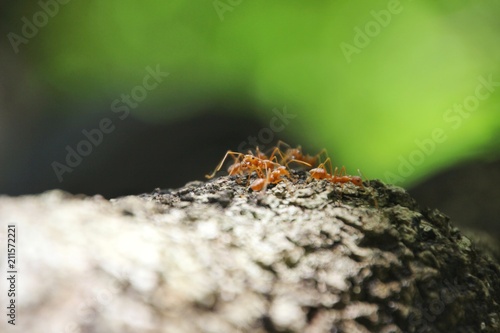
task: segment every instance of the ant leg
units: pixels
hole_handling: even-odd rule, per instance
[[[309,180],[313,178],[318,179],[318,180],[323,179],[327,180],[331,182],[334,182],[334,178],[330,173],[329,175],[325,167],[325,163],[329,161],[328,160],[320,164],[315,168],[309,171],[310,175],[310,177],[308,177],[307,182],[309,182]],[[321,169],[324,171],[322,172],[321,172],[317,169]],[[313,172],[316,175],[314,176],[313,177]]]
[[[342,167],[339,172],[338,169],[338,167],[335,167],[334,177],[332,178],[338,178],[342,177],[345,173],[346,172],[345,167],[346,166],[342,166]],[[340,198],[342,199],[343,196],[344,184],[342,181],[338,181],[338,182],[340,186]]]
[[[313,156],[313,158],[317,163],[319,160],[320,164],[322,162],[321,155],[323,154],[325,158],[325,163],[329,158],[329,157],[326,149],[324,147],[323,149],[319,151],[316,155]],[[330,171],[331,173],[331,170]]]
[[[329,170],[330,172],[329,176],[331,177],[336,175],[332,173],[332,166],[331,159],[328,157],[326,160],[318,165],[317,168],[321,168],[325,170],[325,171],[329,171],[327,170],[326,169],[326,164],[330,165],[329,166]],[[335,173],[337,169],[336,167],[335,171]]]
[[[319,157],[322,155],[320,154],[324,154],[325,160],[327,159],[325,158],[329,158],[329,156],[327,151],[324,147],[320,152],[318,152]]]
[[[269,172],[268,174],[269,169],[266,168],[266,173],[265,177],[260,177],[258,174],[258,178],[255,180],[253,182],[248,188],[248,189],[252,189],[254,191],[265,191],[269,182]]]
[[[333,172],[332,179],[334,184],[339,184],[340,188],[340,198],[342,199],[343,190],[344,186],[343,182],[341,180],[342,174],[345,173],[345,167],[343,167],[340,169],[340,173],[338,167],[335,167],[334,174]]]
[[[251,173],[249,173],[247,179],[246,185],[249,185],[251,176]]]
[[[271,161],[274,159],[277,161],[275,162],[280,164],[283,163],[283,162],[285,158],[280,148],[278,146],[273,149],[271,154],[269,158]],[[279,162],[276,156],[277,153],[280,157],[281,159]]]
[[[279,140],[276,144],[275,148],[276,146],[276,148],[280,148],[280,146],[284,146],[288,148],[291,148],[291,146],[287,143],[281,140]]]
[[[267,189],[268,183],[269,185],[269,180],[270,176],[269,174],[269,170],[267,167],[266,169],[265,182],[264,184],[263,191],[266,191]]]
[[[304,161],[294,159],[292,160],[291,160],[285,163],[285,165],[287,168],[289,164],[293,162],[294,163],[298,163],[306,166],[310,168],[312,168],[312,165],[311,164]]]
[[[238,152],[234,152],[230,150],[228,150],[225,155],[224,157],[213,172],[213,173],[205,175],[206,178],[209,179],[213,178],[217,172],[221,169],[227,157],[228,156],[232,156],[234,159],[234,155],[238,156],[238,158],[242,156],[243,154]]]
[[[259,147],[260,146],[256,146],[255,151],[255,156],[260,159],[268,159],[267,156],[267,154],[261,151]],[[250,150],[247,152],[251,155],[253,155],[252,151]]]
[[[338,169],[336,166],[335,170],[335,176],[341,177],[346,175],[346,170],[345,166],[342,166],[342,167],[338,173],[337,174]]]
[[[327,171],[326,168],[326,163],[327,163],[331,160],[327,159],[326,161],[321,163],[322,164],[319,164],[317,168],[321,168],[325,170],[326,171]],[[331,163],[330,164],[331,166]]]
[[[332,163],[330,157],[327,157],[325,161],[321,164],[326,165],[328,162],[329,167],[330,175],[335,175],[332,172]],[[326,168],[325,169],[326,171]]]

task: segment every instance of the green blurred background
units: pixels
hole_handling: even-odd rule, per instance
[[[500,142],[500,88],[494,85],[500,81],[500,3],[496,1],[376,1],[228,1],[163,2],[40,0],[0,5],[2,41],[0,45],[2,93],[0,123],[0,192],[10,194],[36,193],[51,188],[61,188],[72,192],[112,196],[149,191],[156,187],[174,187],[199,178],[212,169],[227,149],[236,149],[252,135],[263,147],[270,147],[269,129],[277,114],[285,110],[291,115],[283,129],[272,133],[272,140],[282,139],[294,145],[301,144],[312,154],[325,147],[337,165],[345,165],[352,174],[359,168],[365,176],[413,188],[423,202],[453,215],[456,201],[442,203],[438,200],[459,196],[462,190],[470,201],[470,191],[478,183],[478,191],[490,191],[496,207],[500,195],[485,187],[498,185],[498,161]],[[110,118],[115,129],[60,182],[54,171],[53,161],[64,163],[67,146],[75,148],[84,137],[81,131],[97,128],[103,118]],[[113,102],[143,83],[148,67],[170,73],[121,120],[112,107]],[[486,216],[471,215],[475,220],[493,219],[489,210]],[[470,210],[478,209],[478,203],[468,202]],[[484,81],[493,81],[485,88]]]

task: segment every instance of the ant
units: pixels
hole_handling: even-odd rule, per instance
[[[351,183],[362,188],[363,188],[363,182],[361,177],[357,176],[352,176],[346,175],[346,171],[344,165],[338,173],[338,168],[336,167],[332,175],[332,167],[330,158],[328,158],[316,168],[310,170],[311,177],[318,180],[325,179],[333,183],[338,183],[342,184],[350,182]],[[326,163],[329,163],[330,167],[330,174],[326,171],[325,166]]]
[[[339,172],[337,166],[332,176],[332,170],[331,162],[330,158],[328,158],[316,168],[310,170],[311,178],[318,179],[318,180],[325,179],[333,183],[340,183],[342,187],[344,184],[349,182],[359,187],[364,189],[362,177],[358,176],[352,176],[346,175],[346,170],[344,165]],[[378,209],[378,202],[372,190],[369,190],[373,197],[374,205]],[[328,174],[325,168],[325,164],[328,162],[330,166],[330,174]],[[360,170],[357,171],[361,174]]]
[[[270,172],[269,173],[269,169],[266,169],[266,178],[258,178],[251,183],[249,187],[250,188],[255,191],[259,191],[265,189],[268,184],[276,184],[284,180],[283,176],[290,179],[291,175],[285,166],[280,166]]]
[[[283,155],[281,152],[280,154],[282,157],[282,163],[285,163],[287,165],[292,162],[299,163],[311,167],[316,165],[321,155],[328,156],[326,149],[323,149],[314,156],[309,155],[305,155],[302,151],[302,147],[300,145],[293,149],[290,145],[283,141],[279,140],[277,144],[275,149],[279,149],[277,150],[280,151],[280,146],[284,146],[288,147]]]
[[[258,178],[253,181],[249,187],[256,192],[266,188],[268,184],[276,184],[284,180],[283,176],[291,180],[292,178],[287,168],[288,164],[282,166],[278,161],[277,155],[279,155],[282,161],[286,159],[278,147],[275,147],[269,157],[264,153],[260,151],[259,147],[256,147],[255,154],[249,150],[247,154],[245,154],[228,150],[223,158],[212,173],[204,176],[209,179],[214,177],[217,172],[222,168],[228,156],[232,156],[234,163],[228,167],[228,175],[248,175],[247,184],[250,180],[251,174],[255,171]],[[302,161],[295,161],[310,167],[312,166],[309,163]]]
[[[240,175],[247,174],[250,176],[253,171],[256,171],[259,177],[264,177],[263,170],[271,169],[272,170],[281,165],[277,161],[277,157],[272,157],[272,159],[265,159],[255,156],[249,152],[249,154],[245,154],[228,150],[223,158],[214,171],[210,174],[205,175],[206,178],[209,179],[213,178],[217,172],[221,169],[224,163],[228,156],[233,156],[234,162],[228,169],[229,175],[233,175],[240,174]],[[272,161],[276,159],[276,162]]]

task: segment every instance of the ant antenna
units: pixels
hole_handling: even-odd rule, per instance
[[[362,179],[363,179],[367,182],[369,186],[371,186],[370,181],[367,177],[365,177],[361,171],[359,170],[361,169],[357,169],[358,173]]]

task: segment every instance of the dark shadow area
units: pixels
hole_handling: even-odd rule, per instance
[[[473,161],[454,166],[431,177],[409,190],[420,205],[438,209],[450,217],[455,225],[474,230],[480,230],[500,240],[500,227],[498,219],[500,215],[500,174],[500,158],[489,161]]]
[[[264,125],[254,118],[239,117],[215,113],[210,109],[201,116],[173,121],[166,123],[146,123],[131,117],[117,124],[113,133],[105,134],[99,146],[94,146],[89,156],[83,156],[80,163],[69,172],[60,171],[62,180],[60,183],[53,166],[55,161],[67,166],[65,160],[68,154],[67,145],[75,150],[81,140],[85,139],[81,130],[95,128],[103,117],[97,115],[79,123],[50,126],[41,131],[9,161],[7,170],[0,177],[0,193],[11,195],[33,194],[56,188],[73,193],[81,193],[89,195],[100,194],[108,198],[151,191],[155,188],[174,188],[179,187],[192,180],[205,180],[204,175],[210,173],[228,149],[234,149],[250,135],[255,135]]]

